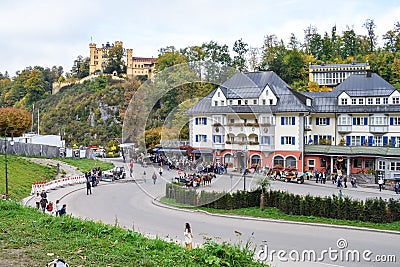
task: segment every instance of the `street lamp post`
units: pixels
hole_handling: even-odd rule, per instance
[[[11,138],[10,145],[13,145],[13,128],[14,127],[7,127],[5,131],[5,169],[6,189],[5,196],[7,199],[9,195],[8,180],[8,160],[7,156],[8,152],[8,145],[7,134],[7,130],[10,128],[12,129],[11,132]]]
[[[245,147],[245,151],[244,156],[245,160],[244,164],[245,163],[243,175],[243,181],[244,183],[243,182],[244,189],[242,190],[246,191],[246,179],[248,160],[248,148],[246,143]]]

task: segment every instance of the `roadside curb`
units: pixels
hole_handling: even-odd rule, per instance
[[[194,210],[176,207],[163,203],[157,198],[152,199],[152,204],[159,207],[174,210],[192,213],[202,213],[211,216],[217,217],[237,219],[242,220],[257,221],[261,221],[275,223],[280,223],[296,225],[315,226],[329,228],[352,230],[370,232],[382,233],[400,235],[400,231],[388,230],[377,229],[352,226],[342,225],[335,225],[318,223],[314,223],[293,221],[275,219],[267,218],[253,217],[241,215],[224,214],[212,213],[198,209]]]

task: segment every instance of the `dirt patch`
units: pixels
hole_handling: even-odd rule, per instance
[[[1,255],[0,260],[0,266],[15,267],[25,266],[28,267],[39,267],[40,265],[35,263],[34,261],[26,250],[22,248],[17,248],[19,249],[2,249],[1,253],[0,254]]]

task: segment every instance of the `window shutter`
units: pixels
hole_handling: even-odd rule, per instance
[[[396,141],[396,137],[393,137],[392,135],[391,139],[392,147],[395,147]]]
[[[292,117],[292,125],[295,125],[295,117]]]
[[[383,136],[383,146],[387,145],[388,143],[388,137],[387,136]]]
[[[295,137],[292,137],[292,145],[295,145]]]
[[[316,121],[316,125],[319,125],[319,118],[317,116]]]
[[[204,122],[204,125],[207,125],[207,118],[203,118]]]
[[[365,140],[366,140],[365,136],[361,136],[361,145],[365,145]]]
[[[346,146],[350,146],[351,142],[351,137],[350,136],[346,136]]]
[[[330,118],[326,118],[326,125],[330,125]]]
[[[270,145],[271,143],[270,136],[267,136],[267,144]]]
[[[332,140],[332,136],[330,135],[328,135],[327,138],[328,140]]]
[[[202,141],[207,142],[207,135],[205,135],[203,136],[204,140]]]
[[[372,146],[373,142],[373,136],[368,136],[368,146]]]
[[[195,137],[196,142],[199,142],[199,136],[197,134]]]
[[[281,117],[281,125],[286,125],[284,124],[285,118],[283,117]]]
[[[195,118],[195,125],[198,125],[198,118]]]
[[[368,125],[368,118],[366,116],[364,119],[364,125]]]
[[[356,125],[357,121],[356,118],[353,118],[353,125]]]
[[[213,137],[213,143],[217,142],[214,140],[216,140],[216,136],[214,134]]]
[[[281,138],[281,143],[283,146],[285,142],[283,141],[285,141],[283,135]]]
[[[261,136],[261,144],[264,144],[264,136]]]
[[[316,146],[318,143],[318,135],[314,135],[314,140],[313,142]]]
[[[392,117],[390,117],[390,125],[394,125],[394,118]]]

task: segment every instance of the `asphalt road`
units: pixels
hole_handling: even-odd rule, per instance
[[[236,244],[245,245],[247,241],[264,260],[266,254],[260,253],[268,248],[268,262],[275,266],[397,266],[400,261],[400,235],[387,233],[351,229],[351,227],[338,228],[334,227],[276,222],[208,215],[201,212],[171,209],[154,205],[153,200],[158,197],[164,195],[165,183],[175,176],[176,172],[164,170],[163,178],[158,178],[155,186],[151,180],[151,173],[158,170],[151,167],[144,169],[139,166],[135,165],[135,182],[127,180],[122,182],[103,184],[92,189],[93,195],[86,196],[86,190],[79,190],[71,193],[62,200],[68,205],[68,212],[80,217],[111,224],[115,224],[150,235],[177,242],[182,241],[185,222],[190,222],[195,235],[194,242],[200,244],[209,239],[219,242],[225,241]],[[303,185],[275,181],[272,185],[273,190],[280,187],[291,192],[302,194],[330,195],[338,190],[332,185],[315,185],[315,182],[308,181]],[[231,190],[243,189],[242,177],[234,175],[231,179],[229,176],[220,176],[207,190]],[[393,191],[380,193],[375,189],[361,188],[353,189],[347,188],[344,193],[356,198],[396,196]],[[375,256],[383,255],[388,260],[393,261],[392,255],[396,257],[396,263],[378,263],[367,259],[375,260]],[[256,185],[255,179],[247,178],[247,185],[249,189]],[[293,258],[302,258],[302,254],[307,260],[294,263]],[[314,251],[316,260],[311,256],[311,262],[308,258]],[[146,184],[143,179],[143,171],[146,171]],[[350,259],[346,261],[346,255],[350,255]],[[360,255],[359,261],[354,255]],[[277,251],[281,253],[279,259]],[[324,258],[320,262],[317,258]]]

